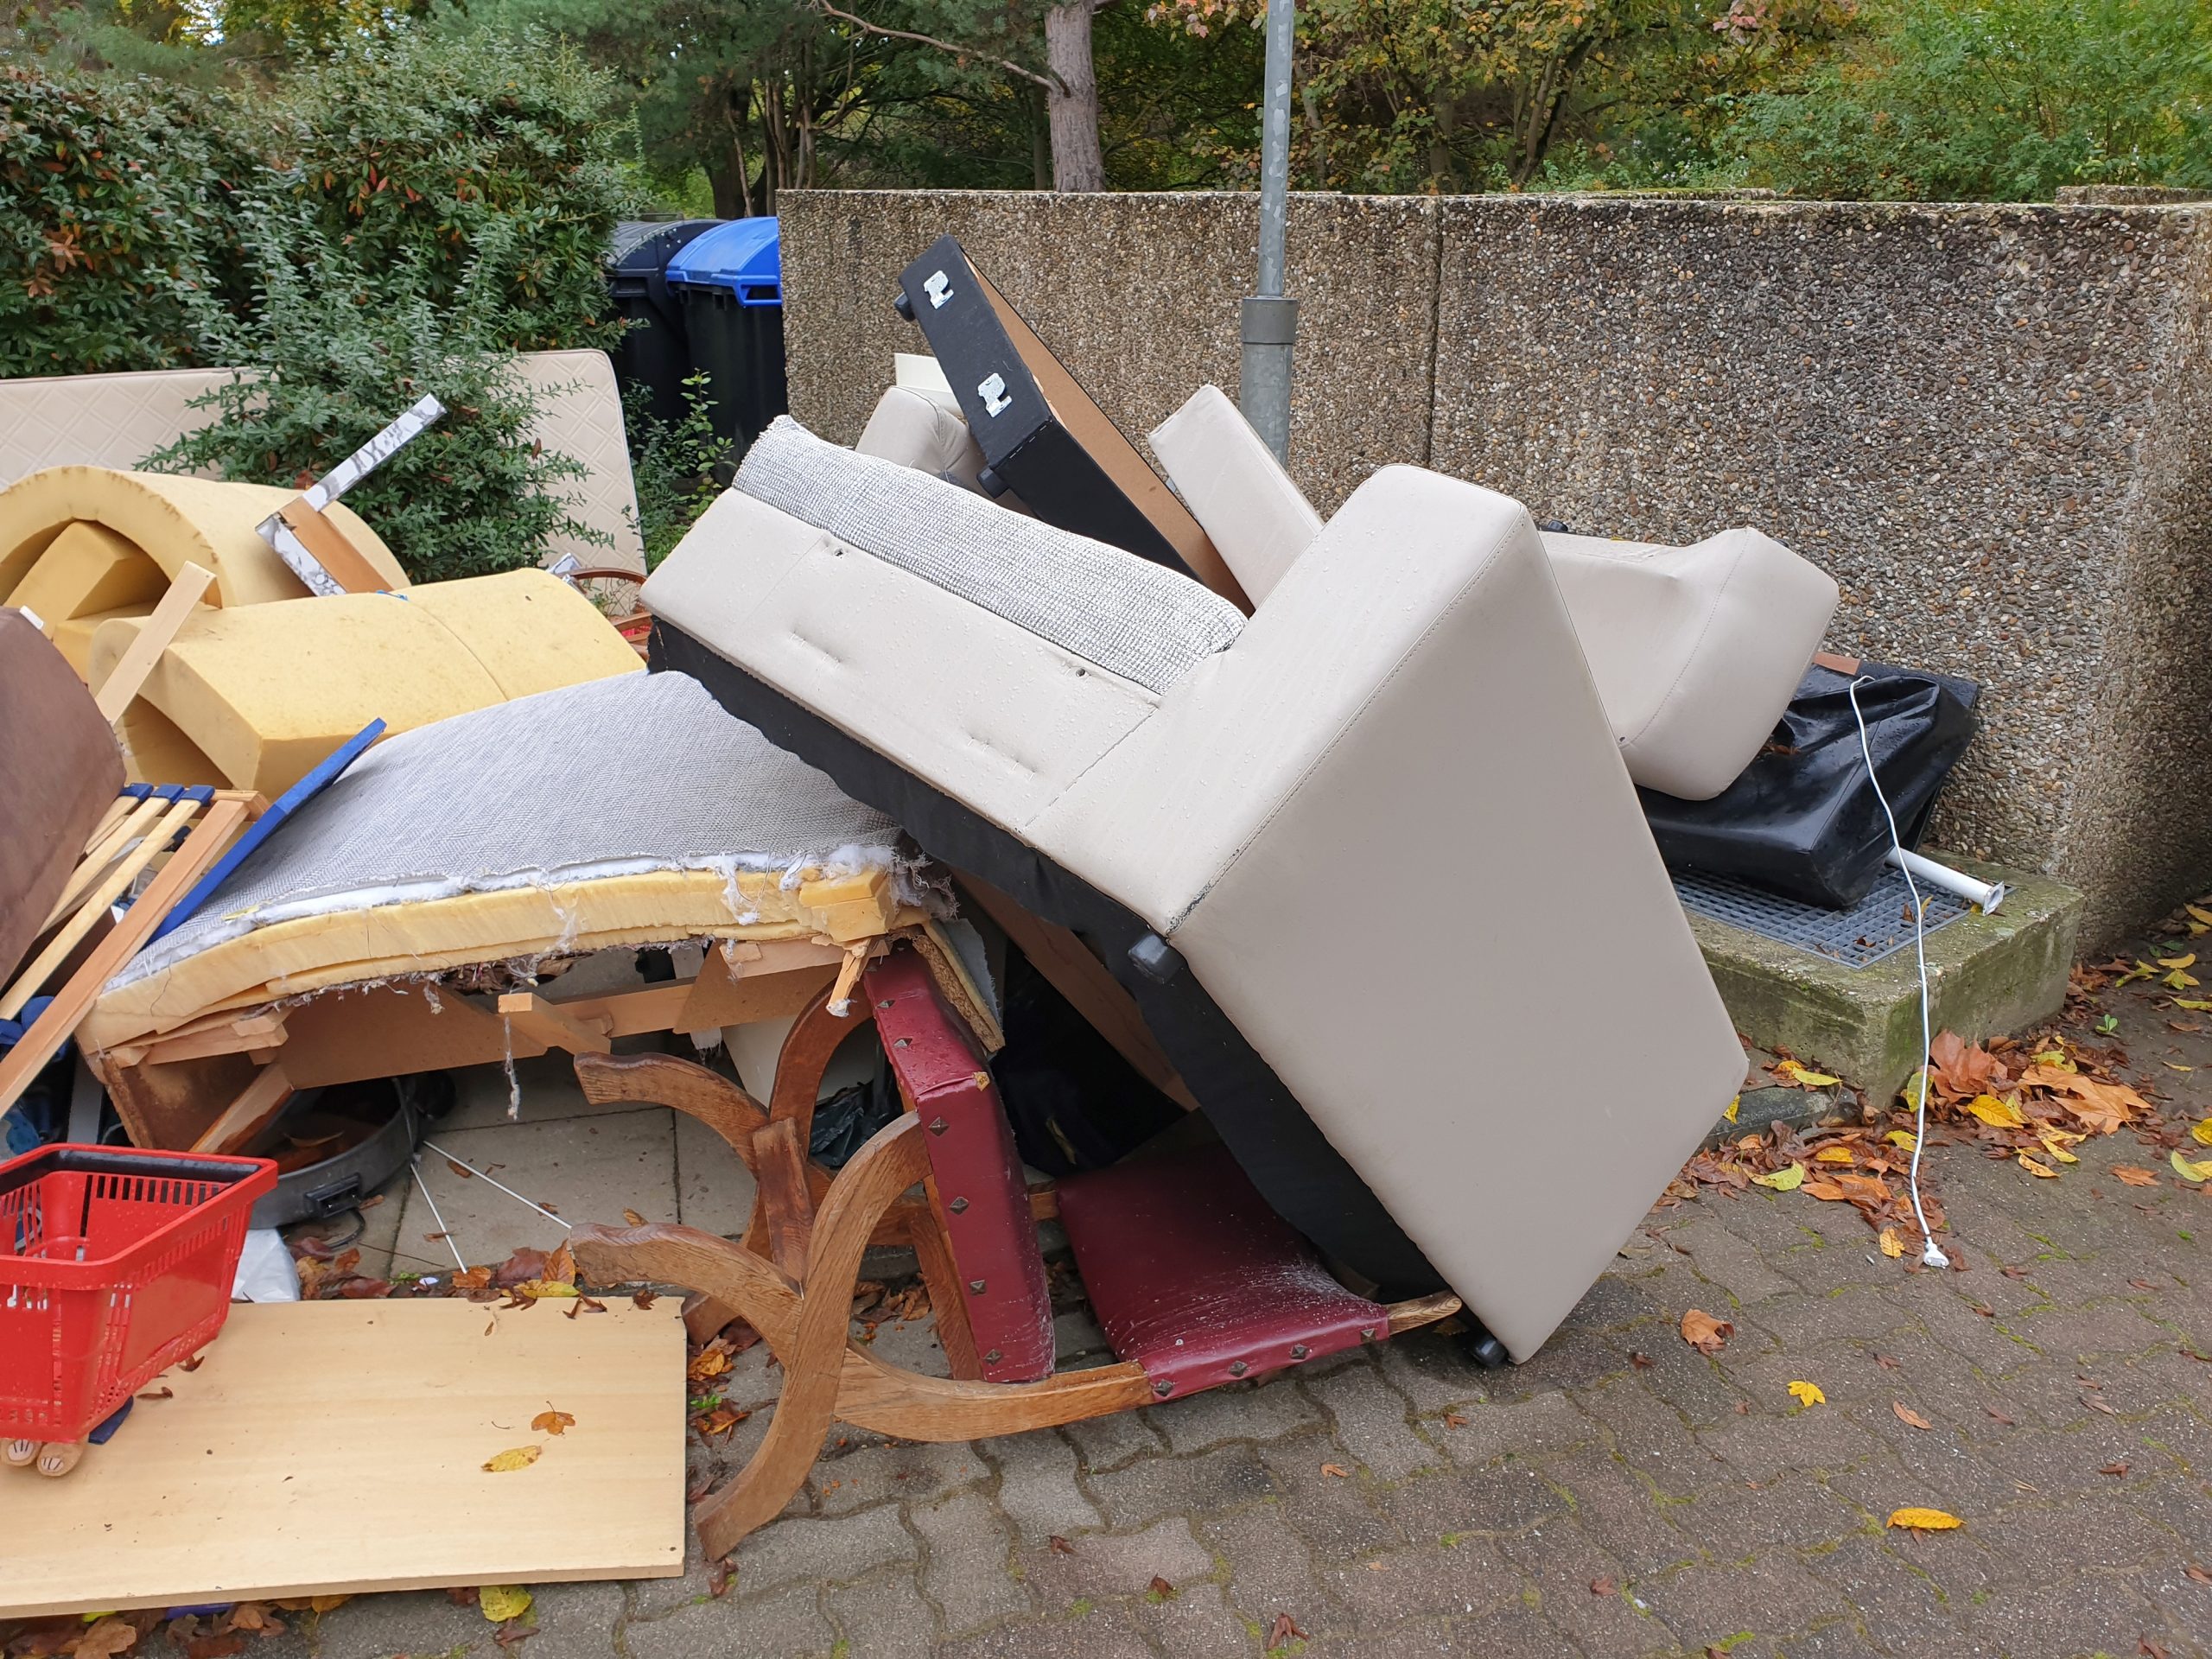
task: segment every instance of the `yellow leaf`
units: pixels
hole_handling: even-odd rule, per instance
[[[2039,1136],[2046,1153],[2062,1164],[2072,1165],[2079,1162],[2078,1157],[2067,1149],[2066,1139],[2078,1141],[2081,1137],[2076,1136],[2062,1138],[2063,1132],[2044,1131]]]
[[[2192,1072],[2196,1068],[2190,1065],[2168,1062],[2163,1063],[2169,1069],[2183,1073]]]
[[[1796,1191],[1805,1179],[1806,1169],[1802,1164],[1793,1161],[1788,1167],[1766,1174],[1756,1175],[1751,1178],[1755,1183],[1778,1192]]]
[[[563,1434],[568,1427],[573,1426],[576,1421],[572,1414],[550,1408],[532,1419],[531,1426],[533,1430],[550,1433],[557,1436]]]
[[[2171,969],[2184,969],[2195,965],[2197,958],[2195,951],[2181,957],[2156,959],[2159,966]]]
[[[2027,1152],[2021,1152],[2017,1154],[2017,1160],[2021,1166],[2035,1176],[2046,1179],[2057,1179],[2057,1172],[2038,1162]]]
[[[1826,1403],[1826,1395],[1819,1386],[1808,1381],[1796,1380],[1788,1383],[1788,1392],[1806,1408]]]
[[[540,1459],[543,1448],[536,1445],[529,1445],[501,1452],[482,1465],[482,1469],[487,1472],[510,1472],[528,1467]]]
[[[1903,1239],[1894,1227],[1885,1227],[1880,1232],[1878,1242],[1884,1255],[1893,1260],[1901,1258],[1904,1253],[1905,1247]]]
[[[2177,969],[2162,976],[2161,982],[2170,988],[2177,991],[2197,987],[2201,982],[2196,976]]]
[[[1907,1152],[1914,1150],[1917,1144],[1916,1138],[1910,1131],[1901,1129],[1892,1129],[1884,1137],[1888,1142]]]
[[[580,1294],[574,1284],[550,1279],[538,1279],[523,1282],[514,1287],[513,1294],[531,1299],[560,1298],[575,1297]]]
[[[1911,1507],[1896,1510],[1889,1516],[1887,1523],[1890,1528],[1929,1531],[1955,1529],[1962,1526],[1963,1522],[1959,1517],[1936,1509]]]
[[[2194,1012],[2212,1012],[2212,1000],[2194,1000],[2181,998],[2174,998],[2171,1004],[2176,1007]]]
[[[528,1589],[510,1586],[486,1586],[479,1590],[479,1606],[485,1618],[495,1623],[504,1623],[522,1618],[531,1611],[534,1599]]]
[[[1815,1161],[1834,1164],[1850,1164],[1854,1161],[1853,1154],[1847,1146],[1829,1146],[1813,1154]]]
[[[2156,969],[2137,958],[2133,968],[2113,982],[2114,988],[2124,986],[2136,980],[2155,977]]]
[[[2009,1128],[2024,1127],[2025,1120],[2016,1106],[1994,1096],[1984,1094],[1967,1103],[1967,1110],[1982,1122],[1994,1128]]]
[[[2151,1187],[2158,1185],[2158,1179],[2153,1171],[2133,1166],[2115,1166],[2112,1173],[2121,1183],[2138,1187]]]
[[[1921,1109],[1926,1087],[1926,1073],[1920,1071],[1910,1077],[1898,1092],[1907,1107],[1916,1112]]]
[[[2185,912],[2194,919],[2200,923],[2212,926],[2212,912],[2209,912],[2196,906],[2184,906]]]
[[[1740,1094],[1732,1099],[1724,1114],[1725,1120],[1732,1124],[1738,1122],[1740,1106]]]
[[[2212,1117],[2208,1117],[2194,1126],[2191,1131],[2191,1137],[2200,1144],[2212,1147]]]
[[[1776,1074],[1806,1089],[1827,1088],[1834,1086],[1841,1080],[1837,1077],[1812,1071],[1793,1059],[1783,1059],[1773,1068]]]
[[[2171,1166],[2183,1179],[2195,1183],[2200,1183],[2212,1178],[2212,1160],[2192,1161],[2183,1158],[2177,1149],[2170,1154]]]
[[[2031,1057],[2031,1064],[2036,1065],[2045,1065],[2070,1072],[2078,1069],[2062,1049],[2054,1049],[2038,1053]]]

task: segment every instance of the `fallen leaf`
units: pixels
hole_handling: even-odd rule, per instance
[[[1874,1357],[1877,1363],[1884,1369],[1895,1370],[1901,1369],[1901,1362],[1894,1357],[1877,1352]]]
[[[2163,976],[2160,982],[2171,989],[2177,991],[2198,987],[2201,982],[2196,976],[2177,969]]]
[[[1775,1075],[1796,1086],[1807,1089],[1821,1089],[1834,1087],[1840,1082],[1840,1077],[1812,1071],[1794,1059],[1783,1059],[1772,1068]]]
[[[2115,1477],[2123,1477],[2128,1472],[2129,1464],[2122,1459],[2100,1467],[2098,1472],[2103,1475]]]
[[[1465,1427],[1469,1419],[1459,1414],[1448,1411],[1444,1416],[1443,1421],[1448,1429],[1457,1429]]]
[[[2194,1066],[2170,1062],[2162,1062],[2167,1069],[2183,1073],[2190,1073],[2196,1069]]]
[[[1602,1576],[1591,1581],[1590,1588],[1592,1594],[1601,1597],[1611,1597],[1618,1592],[1618,1585],[1611,1576]]]
[[[1893,1413],[1901,1421],[1909,1426],[1924,1432],[1932,1430],[1933,1425],[1931,1421],[1898,1400],[1893,1402]]]
[[[594,1298],[578,1293],[570,1302],[564,1317],[573,1321],[582,1313],[602,1313],[607,1311],[607,1305]]]
[[[2112,1172],[2116,1179],[2126,1184],[2139,1187],[2147,1187],[2158,1185],[2159,1179],[2156,1172],[2133,1166],[2116,1166]]]
[[[165,1386],[157,1389],[139,1393],[134,1398],[142,1401],[157,1401],[175,1398],[173,1389]]]
[[[728,1356],[720,1349],[709,1347],[693,1359],[687,1369],[687,1375],[693,1384],[703,1383],[731,1370]]]
[[[719,1599],[726,1593],[734,1577],[734,1567],[726,1560],[717,1562],[709,1571],[708,1581],[709,1592],[712,1598]]]
[[[1647,1354],[1639,1351],[1631,1352],[1630,1358],[1632,1368],[1637,1370],[1653,1369],[1656,1362]]]
[[[2208,1117],[2195,1124],[2190,1132],[2191,1138],[2202,1145],[2212,1146],[2212,1117]]]
[[[1894,1227],[1884,1227],[1878,1235],[1878,1243],[1883,1255],[1893,1260],[1901,1258],[1904,1253],[1905,1246],[1902,1236]]]
[[[1807,1381],[1793,1380],[1787,1384],[1787,1391],[1805,1408],[1826,1403],[1826,1395],[1818,1385]]]
[[[1723,1115],[1725,1121],[1733,1124],[1738,1122],[1740,1105],[1740,1094],[1732,1098]]]
[[[1307,1633],[1301,1629],[1288,1613],[1280,1613],[1276,1618],[1265,1645],[1267,1651],[1273,1651],[1294,1640],[1302,1641],[1307,1639]]]
[[[1808,1196],[1825,1201],[1836,1202],[1846,1200],[1848,1196],[1843,1187],[1836,1183],[1821,1180],[1806,1180],[1802,1185],[1801,1190]]]
[[[1344,1466],[1332,1462],[1320,1465],[1320,1472],[1325,1476],[1340,1478],[1349,1478],[1351,1471]]]
[[[573,1414],[550,1408],[531,1419],[531,1426],[533,1430],[557,1436],[565,1433],[566,1428],[574,1425],[576,1421]]]
[[[2172,1005],[2177,1007],[2196,1012],[2212,1012],[2212,1000],[2194,1000],[2177,997],[2172,1000]]]
[[[2185,1567],[2185,1575],[2194,1581],[2204,1585],[2212,1586],[2212,1570],[2209,1570],[2201,1565],[2191,1563]]]
[[[1683,1340],[1707,1355],[1714,1355],[1720,1351],[1734,1332],[1732,1323],[1717,1319],[1700,1310],[1693,1308],[1682,1316],[1680,1330]]]
[[[2170,1164],[2173,1170],[2184,1179],[2195,1183],[2201,1183],[2212,1178],[2212,1160],[2192,1161],[2184,1158],[2177,1148],[2170,1154]]]
[[[2090,1395],[2084,1395],[2080,1397],[2084,1405],[2103,1414],[2117,1417],[2119,1414],[2116,1408],[2103,1400]]]
[[[580,1294],[572,1281],[552,1279],[540,1279],[524,1282],[512,1287],[512,1294],[518,1297],[531,1300],[573,1298]]]
[[[1764,1174],[1755,1175],[1751,1178],[1755,1183],[1778,1192],[1796,1191],[1805,1180],[1806,1170],[1804,1164],[1793,1162],[1785,1168]]]
[[[99,1619],[79,1636],[73,1649],[73,1659],[111,1659],[132,1646],[137,1640],[137,1630],[124,1619],[111,1615]]]
[[[649,1289],[641,1288],[633,1294],[632,1299],[633,1305],[641,1309],[650,1309],[658,1300],[658,1294]]]
[[[1993,1408],[1984,1406],[1985,1414],[1995,1421],[2008,1427],[2018,1427],[2017,1421]]]
[[[446,1161],[450,1171],[458,1178],[463,1179],[472,1179],[474,1176],[474,1170],[449,1158]]]
[[[2017,1154],[2017,1162],[2034,1176],[2045,1179],[2057,1179],[2057,1171],[2037,1161],[2031,1154],[2024,1151]]]
[[[510,1449],[498,1453],[480,1466],[485,1472],[510,1472],[528,1467],[541,1458],[543,1449],[540,1446],[531,1445]]]
[[[2162,1644],[2154,1642],[2147,1637],[2140,1637],[2139,1640],[2139,1656],[2143,1656],[2145,1659],[2170,1659],[2169,1650]]]
[[[1075,1552],[1074,1548],[1065,1537],[1057,1535],[1052,1535],[1048,1537],[1048,1547],[1052,1553],[1072,1555]]]
[[[641,1226],[646,1224],[645,1217],[633,1209],[625,1207],[622,1212],[625,1219],[631,1226]]]
[[[1967,1109],[1978,1119],[1992,1127],[2007,1128],[2024,1127],[2025,1120],[2015,1104],[1992,1095],[1983,1094],[1967,1103]]]
[[[1917,1144],[1917,1139],[1911,1131],[1900,1128],[1889,1131],[1884,1138],[1886,1141],[1907,1152],[1914,1150]]]
[[[2185,969],[2196,964],[2197,957],[2194,951],[2178,957],[2162,957],[2157,959],[2158,965],[2171,969]]]
[[[1853,1154],[1847,1146],[1829,1146],[1813,1154],[1815,1161],[1823,1163],[1849,1165],[1855,1161]]]
[[[1162,1577],[1155,1574],[1150,1580],[1147,1589],[1148,1597],[1156,1601],[1167,1599],[1175,1594],[1174,1586]]]
[[[1887,1519],[1887,1527],[1923,1531],[1948,1530],[1960,1528],[1964,1524],[1960,1518],[1946,1512],[1930,1508],[1907,1507],[1893,1510]]]
[[[533,1599],[528,1589],[510,1586],[485,1586],[479,1589],[479,1606],[485,1618],[495,1623],[504,1623],[524,1617],[531,1610]]]
[[[2046,1153],[2063,1164],[2071,1165],[2078,1164],[2079,1159],[2069,1148],[2082,1141],[2083,1137],[2063,1130],[2043,1129],[2038,1131],[2038,1137]]]

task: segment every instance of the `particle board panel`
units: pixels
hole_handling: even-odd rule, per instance
[[[684,1338],[675,1297],[645,1310],[620,1299],[571,1320],[558,1300],[520,1310],[447,1300],[239,1305],[195,1372],[173,1369],[149,1387],[175,1397],[140,1400],[119,1432],[61,1480],[0,1466],[0,1618],[449,1586],[677,1576],[684,1565]],[[481,1466],[499,1452],[534,1444],[543,1451],[530,1467],[493,1475]],[[576,1420],[558,1437],[531,1430],[531,1419],[551,1407]]]

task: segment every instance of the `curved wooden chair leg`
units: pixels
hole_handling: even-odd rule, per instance
[[[839,1046],[861,1025],[872,1019],[873,1010],[864,1001],[856,999],[845,1015],[831,1014],[833,986],[817,996],[798,1017],[781,1047],[766,1116],[770,1122],[791,1122],[798,1146],[804,1153],[810,1144],[813,1116],[824,1075]],[[758,1192],[744,1238],[745,1246],[757,1254],[769,1253],[766,1212]],[[810,1179],[817,1204],[824,1198],[831,1184],[829,1174],[808,1160]]]
[[[661,1054],[615,1055],[588,1053],[575,1056],[575,1071],[582,1094],[595,1105],[623,1101],[664,1105],[690,1116],[716,1133],[750,1168],[753,1162],[753,1136],[769,1122],[769,1112],[740,1085],[694,1062]]]

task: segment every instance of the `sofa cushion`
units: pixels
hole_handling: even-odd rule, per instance
[[[992,613],[1092,664],[1156,693],[1235,640],[1245,620],[1241,611],[1195,581],[1126,551],[1015,514],[938,478],[823,442],[786,416],[779,418],[749,449],[735,483],[746,493]]]
[[[985,461],[961,414],[957,398],[950,393],[899,385],[887,390],[880,398],[855,447],[856,452],[974,487]]]
[[[1256,607],[1319,533],[1323,522],[1258,435],[1219,388],[1208,384],[1150,433],[1150,442],[1184,502],[1199,523]]]
[[[1707,799],[1724,791],[1754,758],[1789,703],[1835,608],[1839,589],[1832,578],[1775,540],[1752,529],[1737,527],[1684,547],[1548,533],[1543,545],[1631,776],[1638,785],[1683,799]]]

